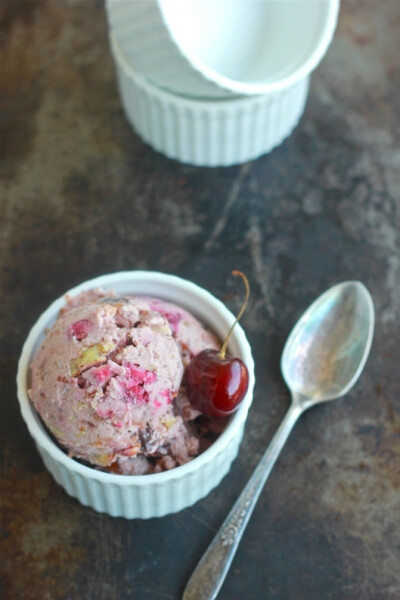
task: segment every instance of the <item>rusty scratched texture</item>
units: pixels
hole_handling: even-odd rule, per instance
[[[347,399],[308,412],[296,426],[260,500],[220,596],[221,600],[273,599],[394,600],[400,597],[400,331],[400,4],[397,0],[343,1],[335,41],[313,78],[306,112],[294,134],[271,154],[243,166],[204,170],[168,160],[144,145],[128,126],[120,106],[108,43],[103,3],[92,0],[0,0],[1,89],[1,274],[0,472],[1,478],[0,595],[4,600],[91,599],[175,600],[179,598],[189,575],[244,484],[288,406],[289,396],[279,373],[279,357],[288,332],[299,315],[320,292],[342,279],[361,278],[372,291],[377,313],[376,335],[366,371]],[[158,520],[128,522],[98,514],[65,495],[45,470],[19,414],[14,383],[18,356],[25,336],[40,312],[66,289],[96,274],[131,268],[148,268],[177,273],[206,287],[235,310],[240,306],[240,293],[229,275],[232,268],[242,268],[251,280],[252,298],[243,323],[252,344],[257,367],[257,387],[240,455],[220,487],[192,508]]]

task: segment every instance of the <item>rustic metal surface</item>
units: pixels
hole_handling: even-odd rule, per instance
[[[343,1],[336,39],[313,79],[306,112],[293,136],[274,152],[254,162],[232,168],[204,169],[181,165],[153,152],[132,132],[121,111],[109,49],[103,4],[94,0],[1,0],[1,272],[1,389],[0,416],[1,485],[0,596],[6,600],[24,599],[175,600],[181,595],[186,580],[224,518],[287,409],[288,395],[279,372],[279,357],[288,332],[299,315],[317,295],[339,280],[359,278],[370,288],[377,309],[377,327],[371,356],[361,380],[346,399],[311,411],[299,421],[265,488],[220,595],[221,600],[266,599],[393,600],[400,597],[400,380],[399,376],[400,268],[400,134],[400,4],[397,0]],[[44,468],[18,411],[15,389],[16,362],[25,336],[42,309],[69,287],[98,274],[133,268],[158,269],[187,277],[211,290],[234,310],[241,304],[236,282],[229,275],[233,267],[245,270],[251,282],[253,297],[243,323],[252,344],[257,367],[257,387],[240,455],[223,483],[203,501],[177,515],[149,521],[113,519],[79,505],[59,488]]]

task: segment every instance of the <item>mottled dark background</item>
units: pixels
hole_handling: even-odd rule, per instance
[[[335,41],[312,79],[307,109],[295,133],[270,155],[234,168],[200,169],[169,160],[145,146],[127,124],[120,106],[108,43],[103,3],[95,0],[1,0],[1,233],[1,377],[0,418],[1,484],[1,598],[10,599],[176,600],[180,597],[186,580],[227,513],[287,409],[289,396],[279,372],[280,353],[291,326],[311,301],[329,286],[344,279],[362,279],[372,292],[377,312],[376,336],[366,370],[347,399],[311,410],[296,426],[258,504],[220,596],[221,600],[274,599],[394,600],[400,597],[400,381],[399,377],[400,267],[399,231],[400,219],[400,2],[396,0],[343,1]],[[243,323],[255,353],[257,384],[241,452],[223,483],[209,496],[184,512],[157,520],[128,522],[95,513],[68,497],[45,470],[21,418],[15,392],[16,365],[24,338],[39,314],[56,297],[82,280],[108,272],[135,268],[156,269],[184,276],[209,289],[236,311],[241,301],[241,285],[229,275],[233,267],[245,270],[251,282],[252,298]]]

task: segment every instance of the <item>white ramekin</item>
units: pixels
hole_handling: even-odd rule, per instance
[[[121,99],[127,118],[140,137],[156,150],[171,158],[187,163],[199,166],[226,166],[243,163],[256,158],[268,152],[281,143],[294,129],[303,113],[308,93],[308,77],[285,89],[269,95],[237,98],[228,100],[201,101],[181,97],[160,89],[150,83],[133,70],[112,35],[110,41],[116,67]]]
[[[43,427],[28,397],[30,364],[44,337],[46,329],[52,326],[61,308],[65,303],[64,295],[50,305],[32,328],[23,347],[18,366],[17,389],[22,415],[34,440],[45,465],[56,481],[72,496],[78,499],[82,504],[109,515],[130,518],[144,518],[157,517],[178,511],[191,505],[208,494],[225,476],[238,452],[249,408],[252,402],[254,382],[254,365],[250,347],[242,328],[238,324],[234,329],[229,346],[230,352],[244,361],[248,368],[250,376],[249,389],[238,410],[234,413],[225,430],[210,448],[190,462],[169,471],[141,476],[128,476],[103,472],[86,466],[67,456],[50,438]],[[234,319],[232,313],[213,295],[195,284],[176,276],[150,271],[132,271],[105,275],[85,282],[66,292],[72,296],[92,288],[101,287],[106,290],[114,290],[118,295],[133,294],[155,296],[174,302],[189,310],[212,329],[220,338],[224,338]]]
[[[332,40],[336,26],[340,0],[149,0],[145,1],[125,0],[107,0],[106,7],[110,29],[134,70],[158,86],[177,94],[201,98],[214,98],[239,94],[244,95],[267,94],[290,87],[310,74],[317,66],[325,54]]]

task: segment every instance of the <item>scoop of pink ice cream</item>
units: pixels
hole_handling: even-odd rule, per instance
[[[192,357],[207,348],[220,349],[221,345],[218,339],[211,331],[206,328],[191,314],[186,310],[172,303],[157,298],[145,297],[151,309],[164,316],[170,325],[172,334],[178,343],[181,351],[183,364],[186,368]]]
[[[121,472],[147,472],[144,457],[155,457],[159,459],[158,471],[185,462],[198,453],[198,440],[186,422],[199,414],[191,406],[181,385],[185,366],[192,355],[207,347],[219,348],[220,344],[215,336],[206,330],[201,323],[186,311],[174,305],[157,299],[134,297],[125,298],[105,297],[105,293],[92,291],[70,300],[44,341],[32,365],[32,381],[30,397],[46,425],[71,456],[84,459],[94,465],[106,467],[118,462]]]

